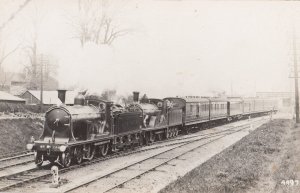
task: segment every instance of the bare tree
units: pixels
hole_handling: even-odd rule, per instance
[[[38,2],[34,2],[33,5],[33,10],[32,15],[30,19],[32,21],[32,25],[29,25],[31,31],[31,35],[30,36],[27,40],[23,49],[28,59],[28,65],[25,65],[24,69],[26,76],[28,83],[29,81],[28,89],[36,89],[39,87],[38,78],[38,55],[41,54],[39,51],[38,43],[40,26],[42,22],[43,18],[43,16],[39,10],[37,3]]]
[[[0,70],[0,90],[8,90],[9,86],[8,88],[8,81],[12,79],[11,78],[13,77],[13,74],[11,73],[9,73],[2,68]]]
[[[70,23],[73,28],[75,32],[75,38],[79,39],[82,47],[88,42],[93,42],[97,44],[103,44],[110,45],[118,38],[122,36],[126,35],[133,30],[126,28],[122,28],[121,26],[114,17],[113,11],[113,6],[111,1],[107,0],[78,0],[78,16],[70,18]]]
[[[13,48],[9,50],[8,51],[7,47],[5,43],[5,40],[1,32],[3,31],[0,31],[0,68],[1,68],[6,59],[16,51],[17,51],[20,45],[18,45]]]
[[[17,15],[17,14],[23,10],[31,0],[26,0],[21,4],[19,6],[15,11],[16,12],[13,12],[7,20],[1,24],[0,29],[0,31],[7,26],[7,24],[13,20]]]
[[[12,77],[12,75],[7,72],[4,68],[3,65],[8,58],[14,53],[18,50],[19,46],[19,45],[16,46],[12,48],[7,49],[6,42],[3,35],[2,34],[0,30],[0,89],[7,89],[4,87],[7,87],[9,79],[10,81]]]

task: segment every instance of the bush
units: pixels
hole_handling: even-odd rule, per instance
[[[34,113],[44,113],[48,110],[51,105],[44,105],[42,109],[42,112],[40,110],[40,106],[38,105],[28,105],[24,104],[16,103],[0,102],[0,112],[9,113],[15,113],[19,112],[26,113],[30,112]]]

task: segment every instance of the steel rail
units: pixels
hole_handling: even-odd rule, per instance
[[[172,138],[167,140],[159,141],[150,144],[150,146],[158,145],[159,144],[168,142],[179,141],[179,142],[168,144],[157,146],[150,148],[144,149],[130,150],[126,150],[121,152],[117,152],[106,157],[97,158],[90,161],[84,162],[79,165],[75,165],[67,168],[60,169],[60,173],[65,173],[68,171],[80,168],[84,166],[93,164],[110,159],[120,157],[152,150],[170,146],[180,145],[178,144],[186,145],[198,141],[218,136],[227,135],[234,133],[230,131],[234,128],[241,128],[241,130],[248,128],[250,124],[252,124],[255,122],[263,121],[262,119],[260,120],[255,120],[250,123],[248,123],[241,125],[231,127],[222,131],[205,134],[194,135],[190,137],[182,138]],[[14,177],[18,182],[7,185],[3,187],[0,187],[0,191],[3,191],[22,185],[22,184],[36,181],[40,179],[44,179],[51,176],[51,173],[47,169],[43,174],[35,175],[34,172],[42,171],[39,168],[34,168],[32,169],[13,174],[5,176],[0,177],[0,183],[2,183],[3,179],[14,180]],[[194,138],[198,137],[202,137],[201,138],[188,141],[184,141]],[[28,174],[34,177],[27,178]],[[46,165],[41,168],[44,169],[49,165]],[[25,176],[24,180],[22,180],[22,176]],[[229,132],[227,134],[224,132]],[[171,149],[178,148],[176,147]]]
[[[93,179],[87,182],[82,183],[76,186],[70,187],[71,188],[66,188],[61,192],[69,192],[73,190],[77,189],[83,186],[87,186],[87,185],[100,179],[102,179],[116,173],[120,171],[125,170],[130,167],[148,160],[158,156],[165,153],[190,144],[196,142],[213,137],[217,137],[216,139],[210,140],[210,141],[195,147],[185,152],[180,154],[173,158],[169,159],[163,163],[156,166],[154,167],[158,167],[176,158],[194,150],[198,148],[218,140],[222,138],[231,134],[236,133],[242,130],[249,128],[250,125],[245,127],[238,126],[235,128],[241,128],[234,131],[228,132],[230,133],[219,134],[212,136],[207,136],[199,139],[195,139],[187,142],[184,142],[182,145],[174,147],[170,149],[164,151],[152,156],[146,158],[119,169],[109,173]],[[116,185],[112,188],[105,191],[106,192],[119,186],[141,175],[141,174],[140,174],[130,179]],[[151,171],[149,170],[153,170],[153,168],[145,170],[142,174]]]

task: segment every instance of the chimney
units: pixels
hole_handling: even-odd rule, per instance
[[[58,97],[61,101],[61,102],[65,104],[66,91],[68,90],[63,89],[59,89],[57,90],[58,92]]]
[[[139,92],[134,91],[133,94],[133,102],[138,102],[139,100]]]

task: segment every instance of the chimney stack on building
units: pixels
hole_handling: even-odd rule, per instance
[[[139,92],[134,91],[133,94],[133,102],[138,102],[139,100]]]
[[[58,92],[58,97],[61,101],[64,105],[65,104],[66,92],[68,90],[63,89],[59,89],[57,90]]]

